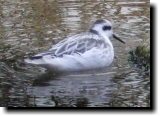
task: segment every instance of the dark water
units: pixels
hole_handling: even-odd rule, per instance
[[[95,1],[88,0],[84,1],[80,0],[70,0],[66,1],[60,0],[1,0],[0,3],[0,105],[5,106],[24,107],[28,106],[75,107],[150,107],[150,75],[141,69],[135,67],[128,62],[129,51],[134,49],[140,45],[150,45],[150,4],[148,0],[137,0],[133,1],[125,0],[121,1],[113,0],[108,1],[100,0],[93,0]],[[61,39],[67,36],[88,30],[89,26],[97,19],[103,19],[103,18],[111,21],[114,26],[114,31],[126,42],[125,46],[115,40],[112,40],[115,50],[115,56],[116,56],[112,65],[106,69],[96,71],[92,71],[84,73],[58,75],[46,73],[44,69],[37,67],[25,65],[23,61],[24,58],[39,52],[49,49],[53,43],[57,43]]]

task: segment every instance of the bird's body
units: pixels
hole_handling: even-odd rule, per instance
[[[47,68],[47,69],[59,72],[61,71],[65,72],[70,71],[80,71],[105,67],[110,65],[112,63],[114,56],[114,51],[113,46],[109,38],[112,37],[111,23],[107,20],[97,20],[89,32],[82,33],[75,35],[69,37],[61,41],[55,45],[53,45],[53,47],[47,51],[36,55],[25,60],[26,63],[38,65]],[[110,31],[105,34],[104,31]],[[103,25],[107,26],[105,27],[105,29]]]

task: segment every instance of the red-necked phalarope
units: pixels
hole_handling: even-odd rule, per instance
[[[97,20],[93,25],[88,32],[78,34],[67,38],[61,41],[55,45],[53,45],[53,47],[47,51],[36,55],[25,60],[26,63],[37,65],[44,67],[50,70],[57,71],[79,71],[93,69],[105,67],[110,65],[112,62],[114,58],[114,49],[112,44],[110,40],[111,36],[123,43],[126,43],[120,39],[114,34],[113,35],[112,25],[110,21],[106,20]]]

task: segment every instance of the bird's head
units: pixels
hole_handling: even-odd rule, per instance
[[[108,37],[110,39],[112,37],[113,37],[123,43],[125,43],[125,42],[116,36],[113,32],[113,30],[111,22],[107,20],[101,19],[99,20],[98,20],[94,23],[90,29],[90,32],[95,33],[102,36]]]

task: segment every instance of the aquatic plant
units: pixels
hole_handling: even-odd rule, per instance
[[[150,69],[150,48],[148,46],[144,45],[139,45],[141,46],[137,46],[136,49],[129,51],[129,60],[128,58],[129,62],[130,63],[136,67],[137,67],[145,71],[148,71],[149,73]]]

